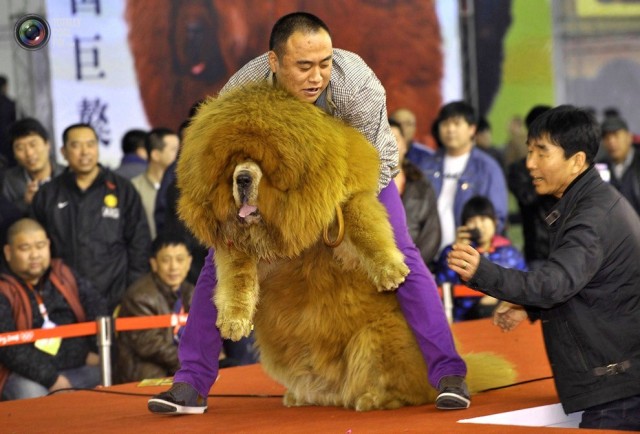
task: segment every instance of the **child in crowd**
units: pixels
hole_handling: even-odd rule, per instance
[[[474,196],[465,203],[462,212],[462,218],[463,226],[458,227],[456,233],[456,243],[463,243],[472,244],[483,255],[492,262],[504,267],[527,271],[526,261],[520,251],[506,238],[496,234],[497,221],[494,207],[490,200],[483,196]],[[497,303],[496,299],[488,296],[480,297],[457,297],[454,301],[454,321],[482,318],[490,316]],[[437,265],[436,278],[439,286],[446,282],[456,285],[462,283],[457,273],[450,269],[447,263],[447,257],[452,247],[448,245],[442,252]]]

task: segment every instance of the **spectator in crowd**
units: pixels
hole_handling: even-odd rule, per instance
[[[19,210],[26,216],[33,198],[39,187],[61,173],[63,168],[56,164],[55,160],[51,158],[51,147],[47,132],[40,122],[31,118],[25,118],[14,123],[9,130],[9,137],[17,165],[9,169],[5,173],[1,188],[2,195],[14,203]]]
[[[535,190],[532,177],[526,168],[526,157],[513,163],[507,167],[507,180],[509,189],[517,200],[524,241],[524,255],[529,268],[536,268],[539,263],[547,258],[549,253],[549,234],[547,224],[545,220],[548,212],[556,201],[555,197],[548,195],[538,195]],[[525,119],[527,130],[536,118],[552,107],[544,105],[536,105],[530,110]]]
[[[407,108],[400,108],[395,110],[390,114],[389,118],[401,125],[404,137],[408,150],[405,157],[421,169],[423,160],[434,154],[434,150],[428,146],[415,140],[415,135],[417,127],[417,123],[415,115],[412,111]]]
[[[98,139],[94,130],[89,124],[73,124],[63,131],[62,155],[68,163],[68,168],[60,175],[40,188],[33,200],[31,211],[33,216],[46,228],[50,236],[54,253],[86,278],[90,279],[101,295],[106,299],[109,312],[113,312],[128,285],[148,271],[148,259],[150,244],[149,228],[140,197],[129,180],[118,175],[98,163],[99,154]]]
[[[149,226],[152,238],[156,237],[156,228],[154,214],[157,194],[164,174],[167,169],[176,159],[179,147],[179,140],[178,135],[169,129],[163,128],[155,128],[149,132],[145,140],[145,145],[146,151],[149,157],[147,168],[143,173],[133,178],[131,181],[135,188],[141,196],[143,205]]]
[[[611,184],[622,193],[622,194],[631,204],[638,214],[640,214],[640,153],[633,144],[633,136],[629,129],[626,121],[622,118],[618,116],[608,116],[601,124],[602,143],[606,152],[606,156],[601,162],[606,164],[609,171]]]
[[[22,330],[46,328],[95,320],[99,316],[108,314],[103,300],[88,281],[80,277],[59,259],[50,259],[50,243],[44,228],[35,220],[24,218],[14,223],[9,229],[7,243],[4,247],[4,256],[8,265],[0,275],[0,333]],[[99,357],[97,353],[95,337],[86,336],[66,339],[56,338],[41,339],[32,344],[13,345],[0,348],[0,389],[2,400],[10,400],[43,396],[53,391],[68,388],[92,388],[100,384]]]
[[[437,208],[437,200],[432,186],[417,166],[406,158],[408,148],[402,131],[402,127],[396,120],[389,118],[389,124],[398,144],[400,166],[400,170],[394,179],[402,200],[406,212],[407,224],[410,235],[418,248],[425,263],[429,266],[435,258],[440,244],[440,223]]]
[[[175,182],[175,173],[178,159],[180,152],[180,148],[178,151],[178,155],[174,161],[165,171],[158,190],[154,210],[154,218],[157,233],[162,233],[164,229],[165,215],[173,213],[167,208],[171,206],[171,204],[167,202],[167,191],[170,185]],[[188,118],[181,123],[178,130],[178,134],[180,145],[181,146],[184,133],[184,130],[188,127],[191,117],[196,113],[199,106],[204,100],[199,100],[191,106],[188,114]],[[191,253],[195,253],[193,249]]]
[[[128,179],[131,179],[143,173],[147,167],[148,155],[145,145],[145,140],[147,136],[147,132],[140,129],[131,129],[126,132],[122,138],[121,145],[123,153],[120,165],[115,171],[115,173]]]
[[[460,244],[470,244],[475,247],[480,254],[492,262],[506,268],[512,268],[527,271],[526,261],[520,251],[513,245],[509,239],[496,233],[496,216],[494,208],[490,200],[482,196],[474,196],[466,203],[462,211],[463,226],[458,226],[455,243]],[[482,297],[458,297],[454,299],[454,307],[453,316],[455,321],[475,319],[489,317],[492,313],[497,304],[497,299],[486,295]],[[453,246],[449,245],[443,250],[438,262],[436,277],[437,282],[441,285],[447,281],[453,286],[461,283],[458,274],[448,266],[447,257]]]
[[[471,401],[466,383],[466,365],[457,352],[433,277],[426,266],[408,232],[404,208],[393,179],[397,171],[398,161],[397,145],[388,125],[385,90],[373,72],[357,55],[344,50],[334,49],[328,27],[317,17],[308,13],[296,12],[281,17],[272,28],[269,44],[270,51],[252,60],[232,77],[221,92],[248,83],[264,80],[282,87],[298,99],[309,103],[359,129],[378,151],[380,159],[379,200],[387,210],[398,247],[403,253],[410,272],[395,294],[428,367],[429,383],[439,391],[435,404],[438,409],[464,409],[469,407]],[[214,252],[210,249],[194,291],[192,307],[179,350],[181,367],[174,377],[174,383],[169,390],[153,397],[148,403],[149,410],[156,413],[202,414],[207,408],[206,398],[218,374],[217,356],[221,348],[220,331],[215,327],[216,309],[211,300],[211,289],[216,287]]]
[[[505,167],[526,157],[527,154],[526,139],[527,132],[526,127],[526,122],[521,116],[517,115],[513,116],[508,126],[508,134],[506,143],[503,150],[504,152],[504,159]]]
[[[640,322],[640,277],[637,260],[640,255],[640,219],[628,202],[616,189],[602,179],[593,164],[601,139],[600,129],[594,117],[586,111],[570,106],[560,106],[543,112],[529,128],[527,167],[531,173],[537,194],[554,195],[558,200],[546,219],[550,228],[551,248],[549,258],[536,269],[528,272],[504,268],[490,262],[470,245],[455,244],[449,256],[449,265],[471,287],[502,300],[494,315],[494,322],[508,332],[526,319],[540,319],[546,347],[560,401],[566,414],[582,411],[580,428],[640,430],[640,335],[637,327]]]
[[[484,151],[493,157],[504,171],[505,166],[504,161],[504,151],[494,146],[491,125],[485,117],[479,117],[475,138],[475,142],[478,148]]]
[[[11,148],[11,143],[8,137],[8,129],[17,119],[16,105],[14,101],[8,97],[7,93],[8,89],[8,81],[6,76],[0,74],[0,169],[4,167],[13,167],[16,163],[13,152]]]
[[[439,252],[456,240],[456,228],[462,225],[462,207],[472,197],[478,195],[487,197],[493,204],[496,212],[498,233],[502,233],[505,228],[507,213],[507,191],[503,172],[498,163],[486,153],[474,147],[473,139],[476,132],[476,116],[474,110],[468,103],[461,101],[454,101],[442,107],[437,118],[439,139],[443,146],[430,159],[426,160],[422,168],[436,191],[441,228],[441,240]]]
[[[191,255],[184,241],[179,237],[167,235],[155,238],[152,244],[150,262],[151,272],[141,277],[127,289],[118,309],[118,317],[125,317],[188,313],[194,286],[185,280],[191,263]],[[178,358],[178,343],[183,327],[172,327],[123,332],[119,333],[117,341],[117,359],[115,372],[116,382],[128,382],[139,381],[146,378],[161,378],[173,375],[180,366]]]

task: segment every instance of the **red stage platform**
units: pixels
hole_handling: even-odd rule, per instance
[[[81,391],[57,394],[42,398],[0,403],[0,433],[90,433],[107,432],[130,433],[297,433],[498,433],[603,433],[608,431],[460,423],[460,420],[557,403],[557,399],[538,325],[523,324],[512,333],[503,333],[486,319],[453,324],[453,329],[462,352],[493,351],[502,354],[517,366],[519,384],[507,388],[474,395],[471,409],[459,411],[438,411],[433,405],[363,413],[338,408],[320,407],[285,408],[280,400],[284,389],[267,377],[259,365],[255,365],[222,370],[220,379],[212,389],[208,402],[209,410],[204,415],[190,416],[160,416],[149,413],[146,407],[147,398],[167,387],[139,387],[135,384],[118,385],[94,391]]]

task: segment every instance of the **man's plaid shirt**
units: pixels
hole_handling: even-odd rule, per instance
[[[381,170],[379,184],[379,190],[387,186],[398,171],[398,151],[397,144],[388,124],[385,89],[373,72],[359,56],[351,52],[334,48],[331,77],[326,96],[326,100],[322,97],[318,99],[317,105],[358,130],[372,143],[379,153],[381,162]],[[266,53],[249,62],[235,74],[231,78],[220,92],[222,93],[231,88],[262,79],[273,80],[273,75],[270,70]]]

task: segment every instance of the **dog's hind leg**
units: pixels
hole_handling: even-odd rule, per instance
[[[419,405],[434,399],[436,395],[428,383],[427,370],[414,338],[400,313],[393,315],[385,314],[384,318],[361,329],[352,339],[345,350],[348,367],[343,393],[346,406],[354,408],[359,411],[365,411],[377,409],[391,409],[409,405]]]

